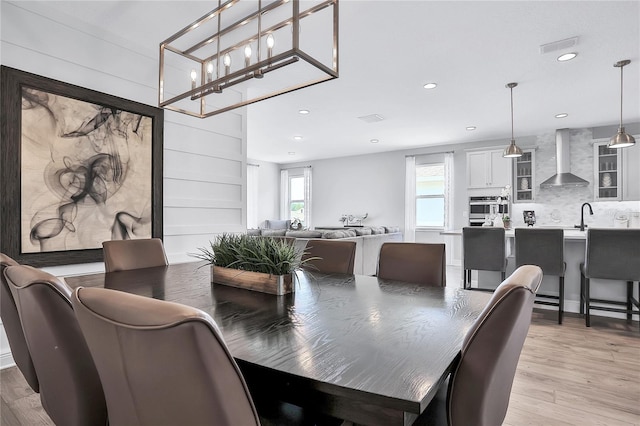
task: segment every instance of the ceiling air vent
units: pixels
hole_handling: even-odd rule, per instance
[[[574,37],[541,45],[540,44],[539,51],[540,49],[540,54],[544,54],[556,51],[561,50],[567,49],[574,46],[578,44],[578,37],[576,36]]]
[[[378,114],[369,114],[371,115],[367,115],[358,117],[358,119],[359,119],[367,123],[371,123],[383,121],[384,119],[385,118]]]

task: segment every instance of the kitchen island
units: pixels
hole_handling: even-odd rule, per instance
[[[580,308],[580,264],[584,262],[586,247],[586,232],[578,229],[561,227],[564,231],[564,260],[566,265],[565,276],[565,312],[571,312],[578,313]],[[613,299],[622,301],[626,299],[626,285],[621,281],[616,281],[592,279],[591,298]],[[472,287],[494,288],[501,282],[500,272],[485,271],[472,271]],[[515,229],[505,229],[505,238],[507,262],[507,276],[515,270]],[[540,292],[557,295],[557,276],[545,276],[540,288]],[[442,231],[440,235],[457,236],[462,237],[462,230],[453,230],[449,231]],[[598,314],[619,318],[625,318],[624,314],[598,311]],[[537,229],[551,228],[558,229],[551,226],[536,226]],[[462,286],[464,270],[462,270],[461,279],[458,285]],[[553,306],[548,309],[558,309]]]

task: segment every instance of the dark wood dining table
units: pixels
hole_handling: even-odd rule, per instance
[[[64,277],[70,287],[105,287],[192,306],[210,314],[217,323],[232,354],[240,366],[255,398],[262,393],[363,425],[410,425],[427,406],[457,361],[464,336],[488,301],[490,295],[451,287],[428,287],[358,275],[326,275],[315,272],[297,272],[296,293],[278,296],[210,283],[210,268],[202,263],[182,263],[168,266],[91,275]]]

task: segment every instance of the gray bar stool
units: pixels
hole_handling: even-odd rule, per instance
[[[564,308],[564,275],[566,267],[564,260],[564,231],[561,229],[547,229],[517,228],[515,231],[515,250],[516,268],[523,265],[538,265],[543,271],[544,275],[556,275],[559,277],[558,288],[558,296],[537,292],[535,303],[545,305],[558,306],[558,324],[562,324]]]
[[[493,292],[495,289],[491,288],[471,287],[471,270],[493,271],[497,271],[501,272],[501,280],[505,281],[506,271],[505,240],[505,232],[504,228],[496,227],[464,227],[462,232],[463,240],[463,257],[464,279],[463,285],[465,289],[487,291]]]
[[[640,302],[633,297],[633,282],[638,280],[638,290],[640,295],[640,229],[588,229],[587,234],[585,262],[580,265],[581,279],[581,297],[580,314],[584,313],[586,326],[590,328],[590,310],[600,310],[612,312],[625,313],[628,321],[632,320],[633,315],[640,315]],[[590,278],[626,281],[627,285],[626,301],[596,299],[590,297]],[[617,308],[603,305],[620,305],[626,308]],[[595,307],[592,303],[596,303]]]

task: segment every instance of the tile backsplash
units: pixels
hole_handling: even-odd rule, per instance
[[[593,210],[593,216],[588,214],[588,208],[585,207],[585,224],[591,227],[613,227],[616,215],[623,215],[628,216],[632,212],[640,212],[640,201],[597,201],[595,202],[587,200],[583,201],[563,201],[560,199],[553,204],[533,203],[518,203],[512,205],[512,227],[518,227],[525,226],[523,218],[523,210],[534,210],[536,217],[536,226],[556,226],[571,227],[575,225],[579,225],[581,215],[580,208],[584,202],[589,202]]]
[[[513,203],[512,208],[512,227],[524,226],[523,210],[534,210],[536,215],[536,226],[565,226],[569,227],[580,223],[580,209],[583,203],[588,202],[592,205],[594,216],[589,215],[585,207],[585,223],[592,227],[613,227],[615,215],[628,214],[632,212],[640,212],[640,201],[594,201],[593,173],[593,137],[590,129],[571,129],[571,173],[589,181],[590,185],[583,187],[540,188],[539,184],[556,173],[556,149],[555,132],[538,135],[536,139],[535,164],[535,186],[534,203]]]

